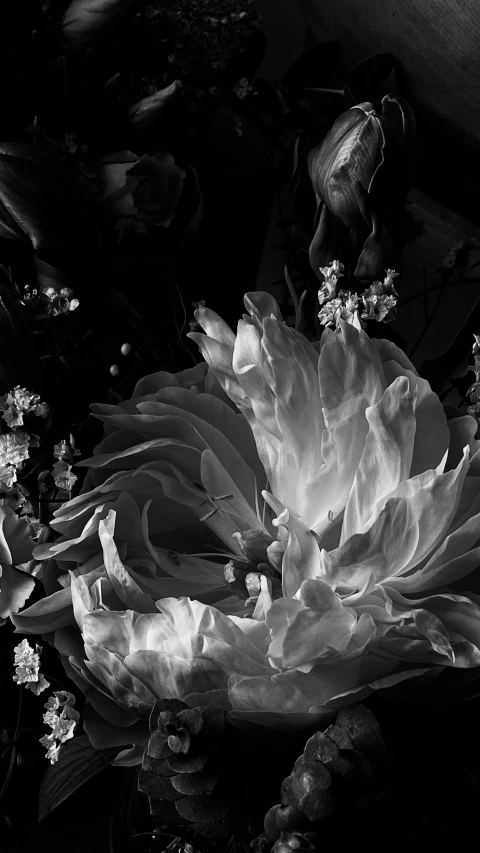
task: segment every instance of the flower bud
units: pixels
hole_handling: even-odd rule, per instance
[[[355,265],[355,276],[362,279],[379,278],[392,261],[392,237],[386,213],[401,204],[412,185],[416,159],[416,134],[413,114],[407,102],[395,95],[387,95],[382,101],[382,113],[377,115],[371,103],[361,103],[340,115],[323,141],[312,149],[308,156],[308,168],[313,188],[319,201],[315,219],[316,231],[309,250],[310,263],[317,276],[321,277],[320,268],[327,266],[335,257],[349,258]]]
[[[124,343],[121,347],[121,354],[124,356],[128,356],[131,352],[132,347],[130,343]]]
[[[256,598],[260,594],[261,588],[261,574],[254,572],[249,572],[245,578],[245,585],[250,598]]]
[[[120,373],[120,369],[117,364],[112,364],[109,370],[110,374],[114,377],[117,377]]]
[[[256,566],[261,562],[268,563],[267,549],[271,545],[273,540],[269,535],[257,530],[249,529],[249,530],[234,533],[233,537],[237,539],[241,550],[250,563]]]

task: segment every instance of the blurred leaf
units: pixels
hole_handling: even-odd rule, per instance
[[[267,39],[265,33],[260,29],[256,29],[253,33],[247,37],[243,43],[233,51],[226,63],[225,69],[222,75],[224,85],[228,86],[238,83],[240,79],[244,78],[251,79],[262,64],[266,52],[267,44]]]
[[[337,70],[341,50],[339,42],[331,41],[318,44],[314,44],[305,50],[285,73],[282,78],[282,85],[292,93],[298,93],[299,90],[307,88],[339,88]]]
[[[38,821],[42,820],[80,787],[100,771],[109,765],[118,752],[118,746],[103,750],[97,750],[91,744],[86,734],[67,742],[62,748],[59,760],[48,768],[42,781],[39,796],[39,810]]]
[[[181,199],[175,215],[175,220],[182,229],[180,233],[179,242],[179,248],[183,248],[195,237],[202,222],[204,213],[204,205],[196,170],[189,164],[186,165],[186,177],[183,187]]]
[[[307,156],[312,147],[312,139],[308,133],[302,133],[297,139],[294,151],[294,169],[290,184],[290,213],[292,233],[292,239],[297,247],[307,252],[315,232],[314,221],[317,209],[317,202],[308,170]]]
[[[146,127],[158,121],[159,118],[165,115],[166,110],[171,106],[174,99],[180,90],[180,83],[177,79],[173,83],[149,96],[144,98],[130,106],[128,110],[128,118],[131,129],[135,132],[142,130]]]
[[[56,245],[66,239],[71,222],[69,223],[70,205],[70,189],[57,161],[48,154],[37,148],[15,143],[2,143],[0,147],[0,237],[8,239],[29,239],[35,249],[48,245]]]
[[[28,351],[26,332],[26,321],[22,308],[9,287],[4,283],[0,281],[0,381],[12,388],[15,383],[18,373],[27,357]]]
[[[345,76],[344,81],[346,96],[350,101],[352,106],[365,101],[377,101],[384,95],[396,91],[396,84],[395,73],[397,66],[397,61],[393,55],[388,53],[374,55],[362,61],[349,70]]]
[[[77,48],[86,47],[96,40],[105,36],[118,22],[123,16],[128,8],[132,4],[132,0],[73,0],[65,13],[62,23],[62,32],[66,42],[71,46]]]

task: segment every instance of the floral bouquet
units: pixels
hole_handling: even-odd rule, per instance
[[[259,794],[255,809],[245,793],[240,816],[222,750],[238,751],[240,742],[289,744],[286,753],[314,733],[281,790],[281,805],[267,812],[258,850],[316,849],[316,834],[346,805],[334,779],[349,778],[356,795],[362,779],[369,791],[377,777],[357,764],[361,757],[383,767],[386,751],[374,716],[359,703],[376,692],[422,689],[453,669],[476,674],[480,661],[480,598],[470,587],[479,558],[480,522],[477,421],[459,411],[449,420],[439,400],[402,352],[390,341],[368,338],[356,309],[348,321],[339,314],[316,343],[284,324],[276,301],[264,292],[245,295],[246,312],[235,333],[212,310],[200,307],[195,316],[203,331],[190,333],[206,360],[176,375],[160,371],[139,381],[131,398],[116,405],[94,404],[91,412],[104,424],[104,437],[91,457],[76,464],[88,469],[79,495],[59,507],[51,524],[56,539],[37,546],[23,571],[41,577],[46,596],[10,616],[20,633],[42,635],[57,649],[68,677],[87,698],[81,721],[92,749],[102,751],[115,765],[140,766],[139,788],[150,797],[152,813],[160,824],[193,827],[199,835],[229,840],[246,833],[265,804]],[[62,693],[55,693],[46,710],[52,734],[44,738],[52,763],[58,759],[60,745],[72,735],[78,716]],[[25,641],[18,649],[18,681],[44,689],[37,656]],[[328,282],[342,265],[326,270]]]
[[[286,288],[294,315],[263,289],[244,294],[245,314],[225,320],[202,299],[189,321],[182,278],[204,212],[194,146],[204,158],[211,107],[229,93],[259,128],[267,90],[250,84],[265,48],[259,30],[231,61],[229,31],[252,24],[251,3],[145,4],[140,10],[127,0],[75,0],[42,5],[38,35],[52,48],[52,79],[65,68],[65,90],[57,118],[43,108],[24,132],[32,139],[0,145],[0,411],[0,616],[5,707],[18,708],[0,727],[0,819],[11,832],[11,802],[28,803],[29,754],[47,757],[38,802],[40,827],[87,799],[96,820],[109,813],[108,838],[89,838],[100,850],[191,853],[284,853],[343,849],[374,827],[396,848],[390,828],[404,815],[400,843],[437,845],[455,839],[467,813],[475,814],[479,752],[473,737],[480,670],[480,334],[473,348],[475,380],[457,407],[447,405],[398,343],[390,324],[397,317],[405,197],[412,184],[416,158],[415,120],[407,102],[386,86],[394,70],[390,55],[377,56],[339,78],[336,45],[309,48],[269,92],[278,103],[265,138],[295,129],[296,146],[277,147],[294,167],[290,183],[289,246],[305,272],[301,296],[285,268]],[[440,291],[465,282],[474,238],[456,246],[442,268]],[[128,272],[152,266],[163,273],[155,288],[127,288]],[[187,69],[182,52],[209,46],[215,29],[219,48]],[[137,65],[132,79],[121,54],[131,27]],[[324,109],[318,121],[300,93],[322,94]],[[168,298],[174,281],[183,313],[180,325]],[[51,22],[65,50],[60,65]]]

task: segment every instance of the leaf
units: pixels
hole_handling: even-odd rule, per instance
[[[27,353],[26,324],[24,315],[19,303],[7,285],[0,282],[0,382],[13,387],[17,378],[19,369],[22,365]]]
[[[176,80],[173,83],[149,96],[138,101],[129,107],[128,112],[128,118],[131,129],[135,132],[142,130],[165,115],[165,113],[180,90],[180,81]]]
[[[49,767],[41,783],[39,798],[39,809],[38,820],[42,820],[87,781],[110,764],[118,752],[118,747],[114,747],[104,750],[97,750],[91,745],[87,735],[82,735],[65,744],[60,753],[60,757],[57,763]]]
[[[362,61],[350,69],[345,76],[344,83],[346,95],[353,105],[366,101],[376,101],[384,94],[395,91],[395,74],[397,66],[397,61],[393,55],[388,53],[374,55]]]
[[[294,169],[289,188],[290,202],[290,214],[292,234],[292,239],[296,246],[307,253],[315,232],[314,221],[317,208],[317,203],[308,169],[307,156],[313,145],[310,135],[304,132],[297,139],[294,151]]]
[[[179,814],[187,820],[193,823],[215,823],[227,820],[231,814],[231,809],[213,795],[209,794],[186,797],[177,801],[176,808]]]
[[[180,230],[180,236],[178,240],[178,247],[181,249],[185,248],[195,237],[202,223],[204,214],[204,206],[203,199],[199,184],[197,172],[190,164],[186,164],[186,176],[180,201],[176,212],[174,221]]]
[[[227,61],[225,69],[222,75],[222,83],[225,85],[238,83],[240,79],[244,78],[251,79],[260,67],[264,59],[267,47],[267,39],[265,34],[262,29],[256,29],[252,34],[248,36],[240,46],[233,51],[230,57]]]
[[[2,143],[0,147],[0,237],[8,239],[21,240],[29,239],[35,249],[49,245],[57,245],[67,239],[71,225],[71,211],[70,189],[57,161],[47,154],[37,148],[15,143]]]
[[[96,40],[103,37],[123,16],[133,0],[73,0],[67,9],[62,22],[62,31],[65,41],[74,48],[86,47]]]
[[[305,50],[285,73],[282,78],[282,85],[293,94],[307,88],[337,88],[338,83],[336,71],[339,61],[341,48],[339,42],[331,41],[318,44],[314,44]]]

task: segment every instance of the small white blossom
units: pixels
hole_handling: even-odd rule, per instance
[[[0,411],[4,411],[2,417],[12,429],[23,424],[23,415],[26,413],[31,413],[41,417],[46,417],[48,412],[48,406],[44,403],[40,401],[40,396],[18,385],[13,390],[4,395],[0,399]]]
[[[51,733],[42,737],[39,742],[47,748],[47,757],[53,765],[58,759],[61,745],[73,737],[75,728],[80,716],[79,712],[73,708],[75,701],[75,697],[67,691],[56,691],[47,701],[44,706],[47,712],[43,715],[43,722],[51,728]]]
[[[72,473],[72,466],[61,459],[54,464],[52,471],[56,488],[62,489],[70,492],[78,478],[76,475]]]
[[[43,675],[40,671],[40,659],[41,647],[37,644],[34,650],[25,638],[14,650],[14,656],[15,674],[12,679],[20,685],[25,684],[26,688],[38,695],[50,685]]]
[[[12,432],[0,436],[0,467],[11,465],[17,466],[22,462],[29,457],[29,442],[24,439],[24,433],[20,438],[18,433]]]

